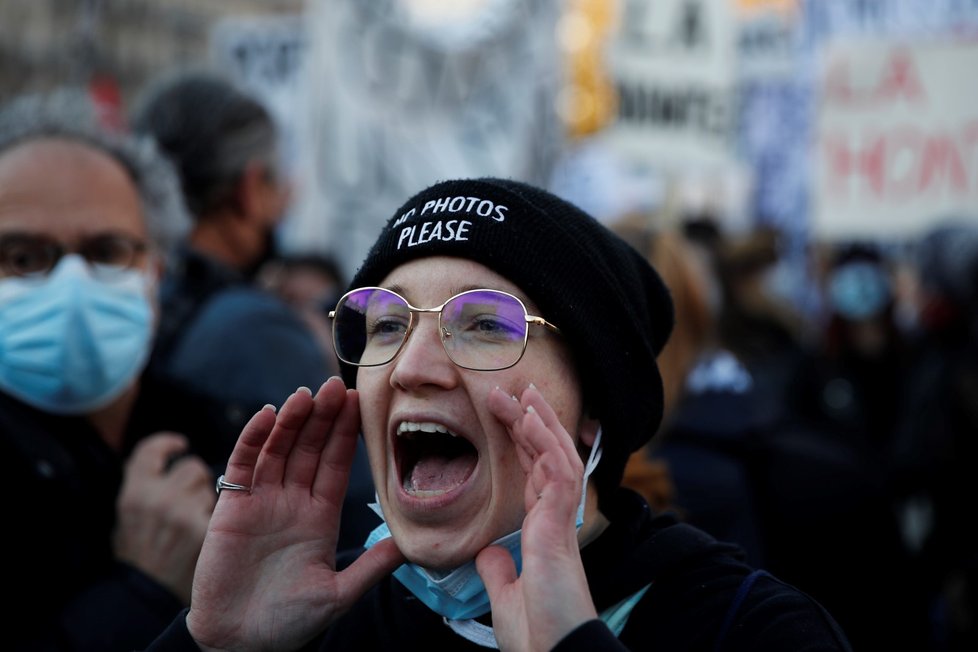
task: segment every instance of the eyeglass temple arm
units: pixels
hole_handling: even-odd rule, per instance
[[[542,317],[530,315],[526,315],[526,319],[527,323],[539,325],[544,327],[548,329],[557,334],[561,333],[560,329],[556,326],[547,321]]]

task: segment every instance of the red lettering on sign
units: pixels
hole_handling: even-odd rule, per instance
[[[879,86],[878,94],[882,101],[892,101],[902,99],[911,102],[924,99],[924,92],[913,60],[909,52],[902,50],[893,52],[887,62]]]
[[[929,132],[915,126],[904,126],[880,132],[854,134],[840,130],[823,136],[821,147],[825,162],[823,169],[827,177],[824,184],[827,191],[838,199],[854,199],[858,196],[881,201],[906,201],[922,197],[939,195],[954,197],[978,196],[978,120],[973,120],[953,132]]]
[[[958,148],[955,143],[945,136],[939,136],[925,143],[922,156],[920,185],[925,188],[929,187],[938,181],[941,176],[946,175],[954,193],[966,193],[968,188],[968,174],[965,163]]]
[[[827,70],[823,85],[823,92],[827,102],[840,104],[864,106],[902,101],[910,103],[926,101],[926,95],[912,56],[907,50],[894,50],[888,56],[881,68],[878,76],[867,79],[855,75],[850,69],[848,60],[837,61]]]

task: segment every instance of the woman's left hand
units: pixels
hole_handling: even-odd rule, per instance
[[[496,388],[490,394],[489,407],[497,418],[506,425],[516,445],[518,458],[527,477],[524,495],[526,514],[522,530],[522,573],[518,576],[511,555],[501,547],[491,545],[478,554],[476,564],[490,598],[495,636],[502,650],[549,650],[574,629],[596,615],[581,560],[575,520],[582,492],[584,467],[572,439],[540,392],[532,385],[517,399]]]

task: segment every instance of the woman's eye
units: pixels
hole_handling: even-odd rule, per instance
[[[507,320],[503,319],[496,315],[486,315],[475,318],[470,321],[469,331],[481,336],[487,337],[511,339],[522,334],[517,325]]]
[[[374,321],[368,330],[369,335],[381,335],[402,334],[406,329],[407,325],[403,320],[391,318],[381,318]]]

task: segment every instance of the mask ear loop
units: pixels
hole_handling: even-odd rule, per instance
[[[591,448],[584,472],[581,498],[576,519],[576,526],[579,531],[583,525],[584,510],[586,503],[587,490],[589,478],[597,466],[602,456],[602,449],[601,445],[602,431],[599,424],[594,443]]]
[[[594,443],[591,448],[588,459],[585,465],[584,478],[585,485],[600,461],[603,451],[601,446],[602,432],[600,425],[599,424]]]

